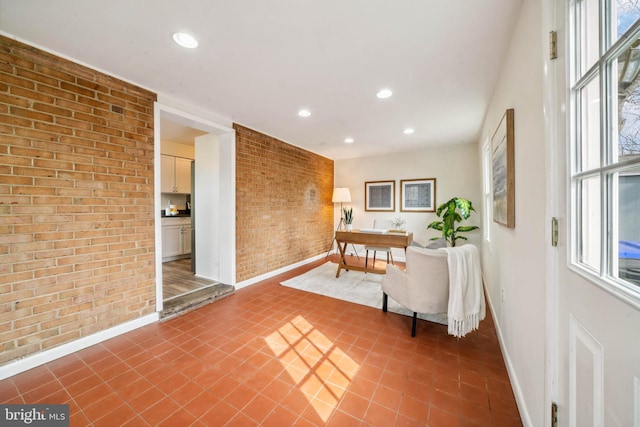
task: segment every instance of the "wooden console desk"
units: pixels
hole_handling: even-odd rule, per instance
[[[402,234],[396,233],[369,233],[357,231],[336,231],[335,238],[340,254],[340,261],[337,269],[336,278],[338,278],[342,269],[349,270],[369,272],[379,274],[386,274],[386,269],[379,269],[362,267],[360,266],[348,265],[345,258],[346,252],[346,248],[348,244],[355,244],[375,246],[402,248],[406,249],[411,243],[413,239],[413,233]]]

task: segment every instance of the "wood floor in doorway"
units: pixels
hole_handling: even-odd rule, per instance
[[[191,271],[191,259],[187,258],[163,263],[163,295],[164,301],[210,286],[219,282],[196,277]]]
[[[163,309],[161,315],[162,318],[166,318],[181,314],[199,307],[236,292],[233,286],[224,284],[216,281],[196,277],[191,271],[191,259],[180,260],[163,263]]]

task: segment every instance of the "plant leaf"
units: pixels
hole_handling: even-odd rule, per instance
[[[443,227],[443,222],[441,221],[434,221],[427,226],[427,229],[434,229],[439,230],[441,231]]]
[[[455,203],[458,208],[460,211],[464,219],[468,219],[470,215],[472,210],[475,210],[472,206],[472,202],[468,200],[460,198],[455,198]]]
[[[478,226],[459,226],[456,230],[456,232],[467,232],[475,230],[479,228]]]

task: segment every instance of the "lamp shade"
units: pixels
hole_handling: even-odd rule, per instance
[[[349,188],[344,187],[342,188],[334,188],[332,199],[332,202],[336,203],[339,202],[351,202],[351,198]]]

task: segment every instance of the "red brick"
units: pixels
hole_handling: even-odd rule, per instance
[[[105,85],[103,85],[93,80],[89,80],[81,78],[77,78],[76,81],[79,86],[85,87],[92,91],[105,92],[105,93],[109,91],[109,87]]]
[[[33,90],[35,88],[35,84],[33,81],[23,78],[18,77],[14,75],[9,75],[2,73],[2,79],[3,83],[12,87],[19,87]]]
[[[71,135],[74,131],[70,128],[65,127],[47,123],[35,122],[34,124],[34,128],[41,131],[53,133],[58,134],[62,134]]]
[[[32,62],[29,64],[33,65],[27,69],[18,69],[15,75],[22,77],[41,83],[51,86],[58,86],[58,79],[47,76],[43,74],[31,71],[36,68],[34,67]]]
[[[4,104],[9,105],[19,106],[24,108],[28,108],[30,104],[30,102],[28,99],[24,99],[16,96],[12,96],[3,94],[0,94],[0,103]],[[7,113],[9,111],[8,108],[3,112]]]
[[[34,63],[18,56],[12,54],[8,52],[0,52],[0,63],[10,64],[17,67],[28,69],[34,69]]]
[[[46,65],[40,64],[36,64],[36,68],[38,72],[44,75],[50,76],[54,78],[58,81],[75,82],[75,77],[68,73],[61,71],[58,69],[52,68]]]
[[[12,186],[12,194],[23,195],[55,195],[55,188],[38,187],[28,186]]]
[[[13,126],[28,127],[32,124],[31,120],[20,117],[10,115],[6,114],[0,114],[0,124],[5,124]],[[3,138],[7,143],[8,136],[4,134]]]
[[[331,242],[333,219],[331,200],[333,185],[333,162],[327,159],[234,123],[236,135],[236,217],[243,219],[236,223],[236,277],[239,282],[311,257],[324,252]],[[272,239],[279,233],[289,241],[289,245],[277,247],[272,244]],[[308,218],[307,222],[303,221],[293,222],[299,225],[289,225],[291,217]],[[306,203],[300,203],[300,189],[308,191],[304,196]],[[319,214],[309,218],[308,209],[312,209]],[[265,233],[265,228],[273,231]],[[315,190],[313,196],[309,189]],[[260,227],[251,226],[260,223]],[[301,236],[296,240],[293,236]]]
[[[74,94],[63,90],[56,87],[51,87],[46,85],[38,84],[37,87],[37,91],[44,94],[50,95],[56,98],[56,105],[62,105],[60,100],[65,100],[73,102],[77,100],[77,96]]]
[[[82,103],[92,107],[97,108],[104,110],[110,110],[110,104],[107,103],[99,100],[92,97],[80,96],[80,94],[78,97],[78,101]]]
[[[17,127],[15,130],[16,135],[22,136],[26,138],[37,140],[48,141],[57,141],[59,137],[54,133],[45,132],[37,130],[30,128],[21,128]]]
[[[32,110],[13,106],[10,109],[10,113],[15,116],[22,117],[34,120],[49,122],[53,122],[53,116],[49,114],[40,113]]]
[[[35,180],[31,177],[27,176],[6,176],[8,177],[3,177],[2,184],[5,185],[33,185]]]
[[[73,114],[69,110],[51,105],[37,102],[33,104],[32,108],[37,111],[43,112],[59,116],[69,117]]]
[[[91,113],[93,109],[92,107],[81,103],[76,101],[75,97],[71,96],[71,99],[66,98],[56,97],[55,102],[57,106],[71,110],[75,112]],[[76,127],[75,124],[72,126]],[[82,126],[77,126],[78,127]]]
[[[82,87],[75,84],[70,83],[66,82],[60,82],[60,87],[64,90],[80,95],[91,98],[95,96],[95,92],[91,90]]]

